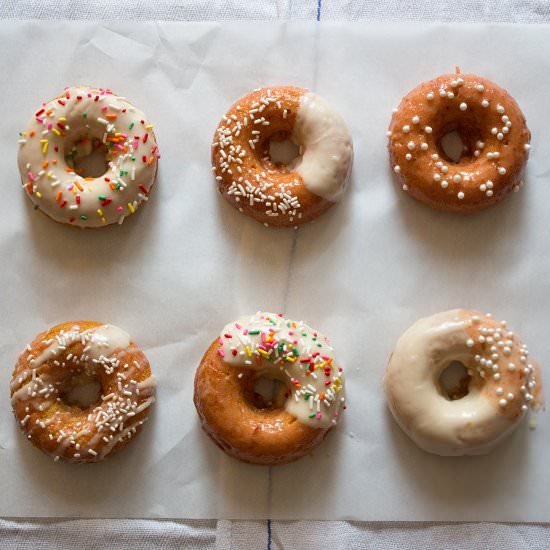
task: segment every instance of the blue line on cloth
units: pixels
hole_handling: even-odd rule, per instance
[[[271,519],[268,519],[267,522],[267,532],[268,536],[267,541],[267,550],[272,550],[272,534]]]
[[[321,20],[321,16],[322,0],[317,0],[317,13],[316,20],[319,21]]]

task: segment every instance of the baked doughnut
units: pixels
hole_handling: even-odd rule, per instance
[[[14,414],[21,429],[32,443],[55,460],[77,463],[97,462],[126,446],[147,420],[149,407],[155,400],[155,382],[147,358],[124,331],[114,326],[90,321],[79,321],[60,324],[38,335],[20,356],[11,378],[11,398]],[[86,409],[68,401],[70,390],[95,380],[101,385],[101,396]]]
[[[515,334],[508,329],[505,321],[498,322],[491,317],[472,310],[458,309],[437,314],[417,321],[401,336],[389,361],[384,380],[385,391],[390,410],[398,424],[417,445],[428,452],[444,456],[471,455],[487,453],[519,424],[530,407],[536,409],[543,403],[539,369],[529,359],[527,348]],[[441,373],[453,362],[460,362],[467,371],[467,377],[462,380],[463,391],[451,396],[446,395],[440,381]]]
[[[458,73],[445,75],[421,84],[405,96],[393,115],[388,133],[391,165],[404,191],[414,198],[436,209],[466,214],[473,213],[493,205],[521,186],[523,171],[528,157],[530,134],[524,117],[516,101],[504,90],[493,83],[478,76]],[[458,132],[463,143],[463,153],[459,161],[455,162],[447,156],[441,145],[442,137],[453,131]]]
[[[288,320],[279,315],[258,312],[254,315],[226,325],[219,338],[214,341],[204,355],[195,375],[194,402],[204,430],[227,454],[249,463],[274,465],[291,462],[307,454],[317,446],[336,423],[345,405],[343,372],[336,360],[327,338],[303,323]],[[253,391],[258,379],[267,377],[279,381],[284,389],[271,404]]]
[[[219,190],[228,201],[242,212],[267,226],[297,226],[315,219],[341,198],[350,175],[353,156],[352,140],[342,117],[319,96],[305,89],[283,86],[258,89],[237,101],[221,120],[214,136],[212,148],[212,163]],[[272,162],[269,150],[270,140],[281,141],[292,139],[300,148],[300,155],[288,165]]]
[[[26,130],[20,133],[18,163],[24,190],[34,205],[57,222],[86,228],[99,227],[114,223],[122,223],[126,217],[134,213],[148,197],[156,176],[159,155],[155,135],[144,114],[133,106],[127,99],[118,96],[109,90],[85,86],[67,87],[61,95],[41,106],[35,113]],[[97,177],[86,177],[76,164],[96,150],[105,155],[106,172]]]

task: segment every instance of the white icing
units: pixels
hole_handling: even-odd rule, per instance
[[[65,90],[62,96],[46,103],[31,120],[25,131],[21,133],[18,163],[22,181],[27,194],[33,203],[56,221],[84,227],[96,227],[122,221],[134,212],[146,198],[155,178],[158,154],[154,134],[143,113],[131,105],[126,99],[100,89],[85,87],[73,87]],[[68,165],[65,156],[74,142],[83,137],[96,138],[105,143],[120,139],[121,141],[112,145],[114,152],[107,153],[108,171],[104,174],[89,181],[75,173],[67,172]],[[76,147],[83,154],[92,147],[90,143]]]
[[[300,421],[316,428],[327,428],[336,423],[345,403],[344,375],[334,356],[333,349],[328,343],[327,338],[304,323],[291,321],[272,313],[259,312],[254,315],[228,324],[224,328],[220,336],[218,352],[228,364],[256,369],[262,374],[281,380],[289,388],[290,394],[285,403],[285,409]],[[310,371],[310,365],[315,370]]]
[[[328,200],[335,202],[341,198],[350,176],[353,158],[353,149],[352,140],[343,118],[322,98],[316,94],[309,92],[302,96],[293,132],[293,139],[304,148],[302,157],[298,158],[294,167],[301,177],[307,189],[313,193]]]
[[[69,347],[73,344],[80,341],[85,347],[85,356],[87,360],[105,361],[115,350],[128,348],[130,341],[130,337],[125,331],[113,325],[105,324],[82,331],[76,325],[69,331],[58,334],[50,345],[38,356],[30,360],[30,368],[18,375],[12,383],[12,403],[22,400],[29,399],[51,385],[50,378],[45,375],[40,375],[40,367],[47,361],[57,358]],[[24,380],[26,383],[18,387]],[[52,385],[52,393],[55,391]]]
[[[57,460],[62,456],[66,460],[78,462],[85,458],[95,457],[102,458],[123,438],[130,438],[145,421],[145,417],[138,420],[134,418],[150,407],[155,400],[156,379],[151,375],[139,382],[133,378],[144,366],[136,360],[127,363],[123,360],[136,349],[127,333],[114,325],[105,324],[82,331],[77,324],[67,331],[61,331],[52,338],[43,342],[47,347],[35,358],[28,357],[29,368],[15,376],[12,382],[12,402],[15,408],[20,401],[24,401],[27,413],[32,409],[42,411],[54,403],[50,398],[58,399],[64,373],[58,372],[55,376],[46,370],[51,363],[69,369],[75,365],[89,369],[91,373],[100,368],[108,374],[116,373],[118,390],[102,396],[99,402],[88,414],[84,429],[73,431],[69,428],[58,430],[56,439],[57,447],[52,453]],[[26,430],[29,436],[34,437],[34,431],[45,430],[52,421],[39,417],[31,430]],[[81,343],[82,349],[77,356],[71,353],[71,345]],[[20,422],[22,428],[26,429],[28,414]]]
[[[515,421],[508,419],[478,387],[473,386],[465,397],[455,400],[448,400],[437,390],[440,373],[453,361],[458,361],[468,367],[474,363],[472,348],[467,345],[466,321],[463,310],[453,310],[419,320],[401,336],[389,361],[384,380],[385,390],[389,406],[398,424],[418,446],[429,452],[444,456],[484,454],[511,431],[522,418],[521,413]]]

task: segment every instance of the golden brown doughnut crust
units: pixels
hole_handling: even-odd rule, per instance
[[[421,84],[406,95],[393,115],[388,132],[388,144],[391,166],[404,191],[414,198],[435,209],[466,214],[477,212],[494,204],[521,186],[523,172],[528,156],[530,136],[524,116],[514,98],[500,87],[486,79],[475,75],[458,73],[445,75]],[[458,164],[447,158],[440,145],[441,137],[454,130],[459,132],[466,148]]]
[[[93,321],[73,321],[57,325],[38,335],[20,355],[12,375],[11,390],[13,411],[19,426],[30,441],[38,448],[56,460],[77,463],[97,462],[121,449],[140,432],[149,412],[148,403],[154,401],[155,384],[136,391],[137,384],[153,380],[148,360],[132,340],[126,349],[116,349],[108,358],[117,360],[111,372],[101,367],[95,367],[92,361],[77,362],[72,359],[86,355],[85,346],[81,341],[74,342],[54,358],[48,359],[34,369],[31,361],[41,355],[49,346],[48,342],[78,326],[80,333],[103,325]],[[66,402],[62,396],[72,387],[71,381],[85,375],[96,376],[101,386],[101,396],[98,402],[84,409]],[[32,398],[26,389],[33,375],[43,382],[32,388]],[[49,383],[54,390],[41,392]],[[96,423],[95,418],[101,418],[102,426]],[[22,397],[15,398],[15,393]]]
[[[323,439],[329,430],[311,427],[298,421],[282,408],[268,409],[257,409],[247,396],[257,379],[262,375],[261,371],[235,367],[224,362],[217,352],[219,345],[216,339],[205,353],[196,372],[194,386],[194,402],[204,430],[222,450],[231,456],[245,462],[257,464],[272,465],[287,463],[298,459],[311,452]]]
[[[270,139],[284,140],[290,137],[295,124],[301,97],[308,90],[301,88],[281,86],[255,90],[233,104],[219,124],[214,135],[212,147],[212,165],[220,193],[238,210],[266,225],[292,227],[306,223],[318,217],[334,204],[308,190],[299,174],[288,166],[272,162],[269,153]],[[288,206],[286,210],[278,209],[277,204]],[[253,123],[262,118],[262,123]]]

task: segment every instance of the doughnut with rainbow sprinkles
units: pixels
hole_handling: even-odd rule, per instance
[[[11,397],[13,410],[19,426],[28,439],[37,447],[56,461],[79,463],[97,462],[123,448],[141,429],[147,419],[150,406],[154,403],[156,382],[147,359],[125,331],[115,326],[89,321],[62,323],[38,335],[20,356],[11,378]],[[100,394],[96,401],[84,407],[70,399],[71,391],[94,381],[100,384]]]
[[[351,173],[353,154],[352,140],[342,117],[320,96],[302,88],[282,86],[257,89],[236,102],[223,117],[215,132],[212,147],[212,165],[219,191],[235,208],[265,225],[293,227],[306,223],[318,217],[342,197]],[[270,141],[283,141],[291,139],[299,148],[299,155],[288,164],[273,161],[270,154]]]
[[[343,370],[335,358],[327,338],[304,323],[286,319],[281,315],[259,312],[254,315],[229,323],[205,353],[196,372],[195,379],[194,402],[204,430],[220,448],[233,457],[249,463],[272,465],[286,463],[296,460],[311,452],[324,438],[330,429],[335,426],[345,406],[345,394]],[[271,399],[263,397],[254,390],[259,379],[278,380],[281,391]]]
[[[394,111],[387,135],[391,166],[403,190],[412,197],[435,209],[466,214],[477,212],[493,205],[521,186],[523,173],[528,158],[530,134],[523,114],[513,97],[497,85],[479,76],[458,73],[445,75],[421,84],[406,95]],[[442,146],[442,138],[454,130],[459,133],[464,149],[459,159],[450,159]]]
[[[516,334],[509,329],[505,321],[499,321],[473,310],[455,309],[418,320],[399,339],[389,360],[384,379],[384,386],[389,408],[400,427],[418,446],[428,452],[444,456],[473,455],[487,453],[518,426],[530,408],[537,410],[543,403],[539,366],[530,360],[527,348]],[[441,381],[442,374],[452,363],[461,363],[466,370],[458,390],[448,393]]]
[[[24,190],[34,206],[58,222],[84,228],[92,228],[123,222],[125,218],[135,213],[141,204],[147,200],[156,176],[159,153],[153,128],[144,115],[126,99],[106,89],[84,86],[66,87],[62,94],[38,108],[25,131],[20,132],[18,164]],[[97,151],[105,157],[105,173],[95,177],[87,177],[77,166],[82,158],[88,157],[93,151]]]

